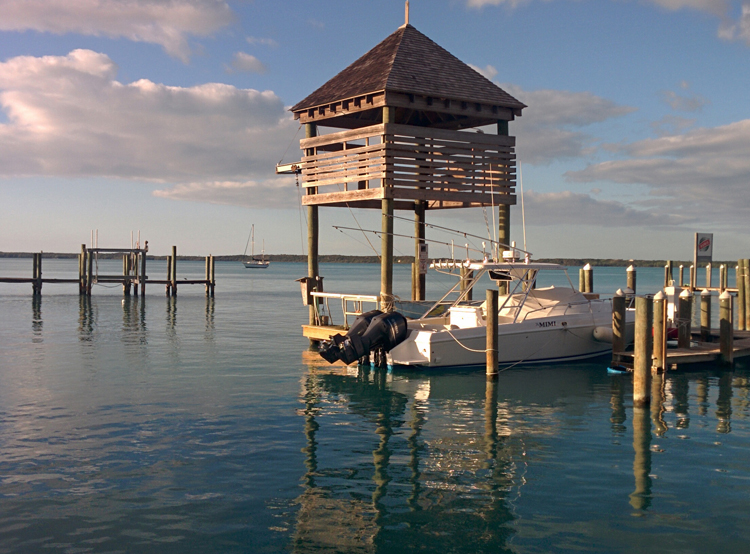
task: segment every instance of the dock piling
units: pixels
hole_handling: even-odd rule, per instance
[[[700,334],[702,342],[711,342],[711,294],[710,290],[706,289],[698,293],[700,296],[700,309],[701,313],[700,322]]]
[[[739,259],[736,268],[736,286],[738,291],[737,298],[738,330],[746,330],[746,321],[745,300],[746,292],[744,274],[746,269],[744,265],[744,259]]]
[[[632,289],[632,294],[636,294],[636,271],[635,266],[631,265],[626,269],[627,281],[627,288]]]
[[[745,326],[745,330],[750,330],[750,259],[743,259],[743,278],[745,295],[744,300]]]
[[[667,305],[666,298],[661,290],[653,298],[653,369],[656,371],[666,371],[667,367],[666,362],[667,314]]]
[[[486,372],[487,378],[496,378],[498,374],[498,301],[499,291],[494,289],[487,289],[486,294]]]
[[[719,310],[720,328],[720,359],[723,364],[731,365],[733,362],[733,338],[732,295],[727,291],[723,291],[719,298],[720,312]]]
[[[171,295],[175,298],[177,295],[177,282],[176,278],[177,260],[177,248],[174,244],[172,247],[171,264]]]
[[[684,285],[684,265],[681,264],[679,267],[679,286],[681,289]]]
[[[653,345],[653,301],[651,297],[636,297],[636,311],[634,357],[633,402],[635,407],[642,407],[649,404],[650,398]]]
[[[690,348],[692,319],[692,314],[693,294],[689,289],[685,289],[680,293],[678,303],[679,304],[677,321],[678,327],[678,348]]]
[[[613,359],[613,365],[617,365],[613,354],[625,351],[625,326],[626,304],[626,298],[624,292],[619,288],[613,297],[612,302],[613,309],[612,316],[612,327],[613,337],[612,341]]]

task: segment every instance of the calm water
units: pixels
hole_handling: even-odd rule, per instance
[[[750,383],[745,365],[724,373],[709,367],[656,380],[651,410],[633,411],[631,378],[606,375],[607,361],[506,370],[489,389],[482,372],[390,373],[331,367],[310,356],[299,326],[308,316],[294,279],[307,273],[303,264],[272,264],[268,271],[246,270],[237,263],[217,263],[217,298],[208,301],[199,286],[182,286],[177,299],[165,299],[163,287],[152,286],[145,299],[123,299],[119,289],[96,287],[90,300],[78,298],[73,285],[45,285],[41,300],[32,299],[29,285],[0,285],[0,553],[71,552],[247,553],[286,552],[672,552],[743,551],[750,540]],[[380,268],[368,265],[323,266],[327,291],[377,293]],[[595,289],[608,293],[625,284],[624,269],[596,268]],[[45,277],[76,275],[76,260],[44,260]],[[638,271],[639,292],[656,291],[664,275],[659,269]],[[0,260],[0,275],[31,275],[31,260]],[[179,277],[201,277],[203,263],[180,262]],[[408,267],[396,266],[399,295],[408,290]],[[153,278],[164,276],[160,261],[148,271]],[[427,287],[434,293],[446,284],[432,280]]]

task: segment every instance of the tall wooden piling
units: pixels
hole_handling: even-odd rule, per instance
[[[86,295],[91,297],[93,282],[93,257],[92,252],[88,252],[86,258]]]
[[[585,293],[593,293],[593,271],[591,266],[587,263],[586,265],[579,270],[579,291]]]
[[[745,326],[745,330],[750,330],[750,259],[743,259],[743,278],[745,295],[744,300]]]
[[[172,247],[171,262],[171,296],[176,297],[177,295],[177,280],[176,276],[177,272],[177,248],[174,244]]]
[[[660,290],[653,298],[653,368],[657,371],[665,371],[667,367],[666,362],[667,314],[667,304],[664,293]]]
[[[679,267],[679,286],[680,288],[684,286],[684,265],[680,264]]]
[[[744,275],[745,271],[744,260],[740,259],[736,267],[736,286],[738,291],[737,300],[738,330],[746,330],[746,312],[744,308],[745,304],[745,299],[746,293]]]
[[[316,284],[320,275],[318,258],[319,252],[319,206],[315,205],[307,205],[307,212],[308,236],[308,276],[311,280],[311,282]],[[309,325],[316,325],[318,316],[317,298],[314,298],[309,307]],[[317,134],[317,125],[314,123],[305,123],[305,136],[307,139],[314,138]],[[304,151],[306,156],[315,156],[315,148],[308,148]],[[308,195],[317,193],[317,188],[307,188]]]
[[[421,301],[425,300],[426,290],[426,274],[420,270],[420,265],[421,251],[425,244],[425,229],[426,225],[425,208],[425,202],[418,199],[415,203],[414,213],[415,229],[415,269],[413,275],[413,299],[417,301]]]
[[[712,264],[708,263],[706,267],[706,288],[709,288],[708,289],[712,288]]]
[[[381,282],[380,293],[381,303],[380,307],[381,311],[388,312],[393,311],[394,307],[393,298],[393,255],[394,203],[393,198],[386,197],[381,199]],[[382,111],[382,119],[384,124],[391,124],[396,122],[395,117],[396,111],[394,107],[390,106],[383,106]],[[382,186],[385,188],[392,186],[383,178]]]
[[[723,291],[719,298],[720,309],[719,314],[720,324],[719,322],[721,363],[725,364],[733,364],[733,336],[732,297],[728,291]]]
[[[635,266],[631,265],[626,269],[627,281],[627,288],[631,289],[632,293],[635,294],[636,292],[636,271]]]
[[[634,406],[641,407],[649,404],[650,398],[653,343],[653,301],[651,297],[636,297],[636,311],[634,357],[633,400]]]
[[[690,278],[689,287],[692,292],[696,289],[697,285],[697,268],[696,266],[691,264],[689,270],[689,280]]]
[[[32,295],[40,295],[42,290],[42,253],[33,253],[32,272]]]
[[[725,265],[721,263],[719,270],[719,285],[720,293],[724,292],[727,287],[727,269]]]
[[[492,289],[487,289],[486,294],[486,372],[487,378],[493,378],[497,377],[498,371],[498,290]]]
[[[700,297],[700,334],[702,342],[709,342],[711,339],[711,293],[709,289],[705,289],[699,293]]]
[[[673,262],[670,260],[668,260],[665,266],[665,280],[664,287],[671,286],[674,279],[673,272]]]
[[[691,336],[692,318],[693,294],[689,288],[682,291],[679,296],[678,321],[678,347],[683,348],[690,348]]]
[[[140,272],[139,281],[141,285],[140,288],[140,293],[143,298],[146,291],[147,269],[147,251],[148,247],[146,242],[146,247],[140,255],[141,256],[140,263]]]
[[[123,296],[130,296],[131,291],[130,270],[131,256],[127,254],[123,254],[122,258],[123,264]]]
[[[626,306],[626,298],[624,292],[619,288],[612,299],[612,326],[613,338],[612,342],[613,358],[613,363],[615,353],[624,351],[626,346],[625,328]]]
[[[171,296],[172,274],[172,256],[168,254],[167,258],[166,279],[166,296]]]

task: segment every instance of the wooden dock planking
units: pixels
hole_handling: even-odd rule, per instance
[[[668,367],[688,364],[716,362],[720,360],[720,346],[718,333],[711,333],[712,341],[708,343],[693,341],[690,348],[684,348],[672,347],[667,349],[666,362]],[[742,331],[734,330],[733,354],[735,359],[750,356],[750,331]],[[613,353],[613,362],[618,363],[632,370],[634,353],[630,351]],[[694,333],[693,337],[697,339],[701,337],[699,333]]]
[[[312,341],[317,341],[330,340],[333,335],[340,334],[346,334],[347,330],[343,326],[331,325],[302,325],[303,332],[303,336],[310,339]]]

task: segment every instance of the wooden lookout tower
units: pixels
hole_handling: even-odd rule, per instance
[[[424,242],[425,214],[427,210],[499,206],[499,242],[509,244],[509,206],[515,203],[515,140],[508,132],[508,125],[526,106],[434,42],[407,22],[376,46],[291,109],[295,118],[305,125],[307,137],[300,141],[303,157],[299,165],[304,189],[302,204],[308,208],[308,273],[310,281],[318,283],[318,210],[320,206],[381,209],[382,213],[381,278],[380,309],[388,310],[392,307],[393,241],[393,210],[408,210],[415,214],[415,263]],[[424,300],[424,274],[414,270],[412,286],[415,300]],[[492,125],[493,133],[482,133],[467,129]],[[336,131],[322,134],[319,127],[333,127]]]

